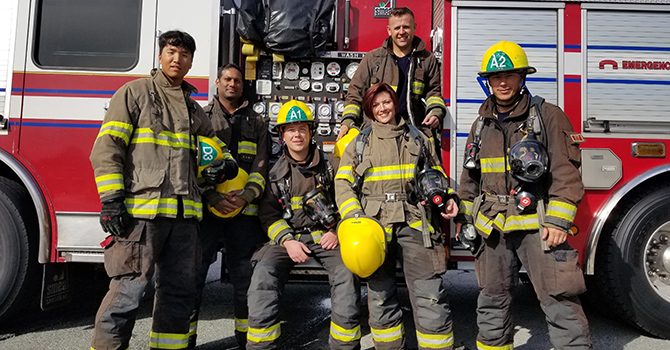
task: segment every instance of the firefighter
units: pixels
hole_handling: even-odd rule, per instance
[[[213,184],[236,176],[237,166],[223,144],[216,136],[200,105],[189,97],[197,90],[183,79],[191,67],[196,43],[189,34],[178,31],[167,31],[159,37],[159,61],[162,68],[151,70],[151,77],[132,81],[121,87],[112,98],[90,156],[102,205],[100,220],[103,230],[109,233],[104,253],[106,271],[111,278],[109,290],[102,302],[95,319],[95,328],[91,348],[96,349],[127,349],[141,299],[155,271],[159,272],[156,277],[152,328],[150,336],[150,348],[155,349],[185,349],[188,342],[189,316],[196,300],[196,272],[200,262],[200,249],[197,223],[202,217],[201,191],[197,183],[197,165],[195,152],[198,135],[210,137],[222,148],[223,158],[201,172],[204,180]]]
[[[427,49],[426,42],[415,36],[416,24],[413,12],[408,7],[399,7],[391,10],[387,27],[388,37],[380,47],[371,51],[365,55],[349,86],[342,118],[342,124],[338,139],[344,136],[350,128],[363,124],[362,109],[363,97],[367,89],[376,83],[383,82],[389,84],[397,93],[400,113],[406,121],[421,129],[429,138],[434,138],[434,133],[440,129],[446,112],[446,107],[441,92],[441,75],[438,59]]]
[[[200,226],[201,241],[203,249],[202,264],[198,276],[198,302],[191,320],[190,348],[195,347],[198,315],[202,292],[209,267],[215,261],[218,248],[218,243],[222,238],[225,249],[225,265],[228,270],[233,288],[234,317],[235,335],[240,348],[244,349],[246,343],[247,321],[247,293],[252,273],[250,261],[254,251],[268,240],[262,230],[258,218],[258,202],[265,189],[268,163],[268,124],[261,116],[253,111],[247,100],[243,98],[243,73],[238,65],[228,64],[218,69],[216,83],[218,93],[204,109],[218,138],[228,145],[230,152],[240,167],[249,176],[243,189],[223,194],[211,188],[203,194],[206,203],[212,207],[218,215],[206,211]]]
[[[404,349],[405,343],[401,306],[398,299],[395,274],[397,260],[401,259],[412,306],[419,349],[453,349],[452,321],[446,291],[443,285],[442,276],[446,271],[446,253],[439,233],[429,219],[439,211],[441,217],[448,220],[458,213],[455,192],[447,187],[441,188],[446,192],[440,200],[444,205],[440,209],[422,205],[427,200],[416,185],[418,172],[428,170],[436,172],[446,181],[440,161],[427,136],[406,122],[398,113],[398,101],[392,86],[380,82],[365,92],[363,107],[366,116],[371,119],[371,128],[365,129],[346,148],[335,179],[336,199],[343,219],[366,215],[380,221],[388,234],[386,258],[382,266],[368,277],[368,293],[369,323],[376,349]],[[347,266],[354,265],[345,260]]]
[[[345,266],[340,255],[335,227],[340,218],[334,201],[333,184],[334,171],[326,154],[311,140],[316,123],[308,106],[298,101],[289,101],[281,107],[276,128],[283,141],[283,153],[269,173],[269,184],[266,188],[259,209],[259,215],[263,228],[267,230],[270,242],[257,251],[252,259],[254,267],[249,293],[249,323],[247,349],[277,349],[279,337],[281,333],[278,303],[289,273],[296,263],[304,263],[312,257],[325,268],[329,276],[332,305],[329,343],[330,349],[359,349],[361,333],[359,321],[360,293],[360,281]]]
[[[466,154],[460,184],[461,207],[457,220],[457,235],[463,230],[475,230],[482,245],[475,251],[477,276],[481,290],[478,298],[477,319],[479,330],[477,344],[479,349],[513,349],[514,329],[511,316],[511,289],[518,259],[525,266],[547,320],[551,342],[556,349],[590,349],[592,345],[587,321],[577,296],[586,290],[583,275],[578,263],[578,252],[571,247],[566,240],[584,191],[579,170],[581,160],[579,146],[580,135],[574,133],[570,120],[560,108],[536,96],[531,98],[525,84],[527,75],[537,71],[528,64],[527,56],[520,46],[512,42],[502,41],[490,47],[484,55],[479,76],[486,79],[491,94],[480,107],[479,116],[473,124],[467,143],[469,150]]]

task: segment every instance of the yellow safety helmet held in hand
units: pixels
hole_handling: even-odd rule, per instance
[[[247,183],[249,177],[247,172],[243,169],[239,168],[238,174],[235,178],[226,181],[216,186],[216,191],[220,193],[225,194],[236,190],[240,190],[244,189]],[[208,209],[214,214],[219,217],[224,218],[231,218],[237,215],[243,210],[244,206],[241,207],[228,214],[223,214],[215,209],[213,206],[207,205]]]
[[[343,220],[338,224],[337,233],[340,246],[340,250],[343,261],[346,267],[355,274],[364,278],[371,275],[384,263],[386,255],[386,236],[384,228],[378,220],[367,216],[358,216]]]
[[[334,154],[337,158],[341,158],[346,148],[350,142],[354,140],[356,136],[360,133],[358,129],[352,127],[341,139],[336,142],[334,150]]]
[[[523,71],[527,74],[532,74],[536,72],[536,69],[528,64],[528,60],[525,52],[518,44],[507,41],[500,41],[489,48],[483,56],[481,67],[481,71],[478,73],[480,77],[486,78],[493,74],[506,71]]]
[[[312,112],[306,104],[300,101],[292,100],[283,104],[279,111],[278,116],[277,123],[275,126],[275,131],[280,132],[280,128],[285,125],[293,123],[305,122],[309,124],[310,128],[314,128],[316,125]]]
[[[198,177],[201,177],[201,172],[206,168],[215,160],[223,159],[223,152],[220,146],[211,138],[202,136],[198,136],[197,151],[198,173]]]

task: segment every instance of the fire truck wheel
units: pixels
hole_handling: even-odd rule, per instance
[[[27,305],[36,300],[39,290],[40,273],[36,254],[37,234],[37,220],[34,210],[25,199],[30,197],[26,189],[15,182],[0,176],[0,322],[4,323],[10,320],[11,316]]]
[[[628,204],[620,211],[610,236],[601,237],[596,258],[596,281],[602,293],[610,303],[610,308],[619,314],[621,318],[654,336],[665,338],[670,338],[670,298],[670,200],[670,186],[651,186],[634,198],[625,198]]]

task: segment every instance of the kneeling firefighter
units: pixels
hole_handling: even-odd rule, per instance
[[[487,80],[491,95],[481,105],[478,118],[474,122],[467,142],[463,173],[460,180],[461,209],[456,219],[458,236],[475,231],[482,245],[475,251],[477,278],[481,288],[477,308],[479,332],[477,340],[478,348],[496,350],[512,349],[514,344],[514,328],[511,315],[511,288],[518,258],[526,269],[546,317],[551,341],[556,350],[592,348],[587,321],[577,296],[585,290],[583,275],[578,262],[578,253],[565,241],[584,192],[579,170],[580,158],[579,144],[584,137],[574,132],[569,119],[561,109],[537,96],[531,98],[525,85],[526,75],[537,71],[528,64],[527,56],[520,46],[503,40],[488,49],[484,56],[479,75]]]
[[[327,156],[311,141],[316,124],[308,105],[298,101],[290,101],[281,106],[276,127],[283,141],[283,152],[269,173],[269,184],[266,188],[259,207],[259,216],[263,228],[267,231],[270,242],[259,249],[252,258],[253,272],[248,295],[249,309],[247,349],[278,349],[281,331],[279,316],[279,300],[290,272],[296,263],[302,263],[314,257],[328,272],[331,289],[331,322],[329,344],[330,349],[360,349],[361,334],[359,320],[360,294],[360,283],[357,277],[345,267],[339,250],[336,229],[339,217],[334,200],[334,170]]]
[[[440,161],[428,138],[398,116],[398,104],[396,94],[390,86],[381,82],[367,90],[363,102],[364,114],[372,119],[370,128],[364,129],[346,148],[335,180],[336,200],[342,216],[346,221],[352,218],[366,222],[368,217],[379,220],[385,232],[385,259],[380,267],[365,265],[378,263],[378,259],[370,259],[374,254],[351,255],[347,246],[349,233],[344,230],[358,226],[374,226],[370,223],[356,225],[343,222],[339,232],[342,238],[342,250],[348,266],[363,266],[356,272],[368,274],[368,290],[369,322],[376,350],[405,349],[405,341],[401,307],[397,296],[396,279],[396,259],[402,259],[406,282],[410,295],[419,349],[453,349],[452,321],[446,291],[442,283],[442,276],[446,271],[446,252],[438,225],[430,224],[434,216],[449,219],[458,213],[457,197],[454,191],[447,187]]]

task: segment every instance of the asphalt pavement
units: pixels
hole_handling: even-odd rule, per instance
[[[69,306],[46,312],[29,309],[14,319],[0,326],[0,350],[44,349],[49,350],[89,349],[96,310],[107,288],[107,279],[99,268],[94,269],[90,266],[75,266],[71,271],[74,296]],[[283,349],[327,349],[330,322],[329,313],[330,302],[328,283],[292,283],[286,286],[281,313],[283,321],[282,326]],[[204,292],[204,300],[199,325],[198,350],[238,349],[233,335],[232,288],[230,284],[220,282],[218,278],[218,264],[211,271]],[[476,350],[475,341],[477,332],[474,313],[478,290],[474,273],[466,271],[449,271],[443,279],[448,289],[454,322],[455,344],[459,349]],[[670,349],[670,340],[656,339],[643,335],[637,330],[620,321],[610,318],[587,305],[585,309],[589,320],[595,349],[619,350]],[[515,324],[515,350],[539,350],[552,349],[543,315],[531,287],[521,283],[514,291],[513,315]],[[129,349],[148,349],[148,337],[151,325],[151,300],[147,300],[141,307]],[[400,288],[401,298],[404,302],[405,322],[408,349],[413,349],[417,347],[406,288]],[[367,308],[363,307],[362,334],[362,349],[374,349],[367,323]],[[366,289],[362,287],[362,304],[366,306]]]

